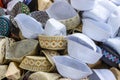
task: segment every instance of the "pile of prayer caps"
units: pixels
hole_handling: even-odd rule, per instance
[[[120,80],[120,0],[0,0],[0,80]]]

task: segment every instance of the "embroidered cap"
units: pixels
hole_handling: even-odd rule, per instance
[[[12,10],[15,5],[19,2],[23,2],[23,0],[11,0],[7,5],[7,10],[10,11]]]
[[[66,49],[67,43],[67,42],[64,36],[51,36],[39,35],[39,43],[41,48],[53,50],[62,50]]]
[[[0,16],[6,15],[4,9],[2,8],[0,8]]]
[[[49,18],[48,13],[47,15],[46,11],[34,11],[30,13],[30,16],[34,18],[39,22],[42,23],[42,24],[44,27],[46,23]]]
[[[0,35],[4,36],[8,36],[9,34],[11,24],[10,23],[9,19],[5,18],[7,17],[2,17],[1,15],[0,20]]]
[[[9,12],[8,14],[9,14],[14,17],[18,14],[23,13],[28,15],[30,12],[30,8],[29,10],[28,6],[23,3],[19,1],[20,2],[16,2],[16,3],[13,7]]]
[[[39,56],[27,56],[21,61],[23,62],[21,62],[19,67],[26,70],[33,71],[39,71],[48,72],[53,71],[55,67],[54,66],[53,62],[49,59],[47,58],[49,57]]]
[[[102,50],[103,57],[100,59],[110,66],[114,67],[118,67],[118,66],[120,63],[120,56],[115,52],[117,51],[115,51],[109,47],[104,44],[101,44],[100,46]]]
[[[62,23],[67,27],[67,31],[68,30],[72,29],[76,27],[80,24],[80,18],[78,14],[73,8],[70,4],[65,1],[55,1],[46,11],[51,19],[52,18],[53,18],[60,21]]]
[[[42,72],[38,71],[40,72],[36,72],[30,75],[28,80],[58,80],[61,76],[59,74],[55,73],[50,73]]]

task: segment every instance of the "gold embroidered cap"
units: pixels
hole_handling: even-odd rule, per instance
[[[60,75],[56,73],[52,73],[40,72],[36,72],[30,75],[28,80],[58,80],[58,78],[62,77]]]
[[[51,64],[52,65],[50,69],[50,71],[51,71],[55,70],[55,66],[54,62],[52,58],[53,56],[57,56],[60,55],[57,51],[49,50],[42,50],[41,53],[41,55],[45,55],[45,56]]]
[[[61,50],[65,49],[67,44],[66,45],[67,42],[64,36],[51,36],[39,35],[39,41],[41,48],[53,50]]]
[[[67,30],[74,29],[76,27],[80,24],[80,19],[79,15],[71,5],[67,2],[63,0],[56,0],[46,11],[51,19],[52,18],[53,18],[59,21],[65,25],[67,29]]]
[[[68,31],[69,30],[74,29],[76,27],[80,24],[80,18],[78,14],[77,15],[71,18],[63,20],[58,20],[65,25]]]
[[[47,56],[49,55],[51,57],[60,55],[57,51],[51,50],[42,50],[40,54],[43,54]]]
[[[51,72],[49,71],[53,70],[53,66],[54,66],[52,62],[51,64],[51,60],[50,62],[48,58],[47,60],[47,57],[37,56],[26,56],[22,61],[19,67],[26,70],[33,71],[38,71]]]

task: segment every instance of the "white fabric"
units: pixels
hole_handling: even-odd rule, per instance
[[[92,74],[92,72],[90,68],[84,63],[73,58],[66,56],[54,56],[53,59],[57,68],[58,72],[64,77],[71,78],[73,80],[79,80],[88,76],[91,74]]]
[[[82,61],[86,63],[93,64],[95,63],[102,57],[101,50],[99,47],[97,47],[93,41],[85,35],[80,33],[76,33],[71,35],[70,34],[67,38],[68,42],[68,54],[72,57]]]
[[[102,22],[106,22],[108,18],[110,15],[110,13],[108,9],[107,9],[103,6],[98,3],[97,2],[95,6],[92,10],[86,11],[84,11],[82,16],[84,17],[82,18],[88,18],[98,21]]]
[[[109,39],[105,42],[103,42],[112,48],[120,54],[120,37],[115,37],[117,38],[111,38]]]
[[[89,10],[94,8],[95,2],[97,0],[71,0],[71,5],[76,9],[80,11]]]
[[[14,19],[17,23],[19,28],[20,28],[21,31],[23,36],[26,38],[37,38],[38,36],[38,35],[42,34],[44,30],[43,31],[42,24],[38,22],[33,18],[25,14],[18,14]]]
[[[83,45],[71,40],[68,40],[68,54],[72,57],[81,61],[85,63],[91,64],[95,64],[102,56],[102,53],[99,53],[102,51],[96,52],[89,48]],[[99,50],[100,50],[100,49],[99,48]]]
[[[77,15],[77,13],[72,7],[70,4],[64,1],[57,1],[53,3],[46,11],[51,19],[52,18],[53,18],[57,20],[63,20],[71,18]]]
[[[81,20],[83,21],[83,25],[82,32],[88,36],[89,37],[96,41],[103,42],[112,36],[112,27],[110,25],[103,22],[100,22],[89,19],[86,18],[86,19]]]
[[[111,25],[112,27],[112,37],[115,37],[118,32],[120,25],[120,10],[118,9],[112,13],[111,14],[109,18],[108,19],[107,23]]]
[[[52,18],[48,20],[45,26],[44,34],[48,36],[66,36],[66,26],[61,23],[58,21]]]
[[[7,5],[7,10],[10,11],[11,11],[16,4],[20,1],[21,2],[23,2],[23,0],[14,0],[10,1]]]
[[[117,6],[110,1],[108,0],[98,0],[98,3],[103,6],[110,11],[110,13],[114,12],[117,8]]]
[[[100,79],[101,80],[116,80],[116,79],[113,73],[108,69],[93,69],[93,70],[97,75]]]
[[[76,34],[69,35],[67,38],[74,41],[78,42],[78,43],[86,46],[94,50],[95,51],[97,51],[97,48],[94,42],[94,40],[93,42],[90,38],[83,34],[79,33],[74,33]]]
[[[70,3],[70,0],[54,0],[54,2],[57,1],[68,1],[66,2]]]
[[[111,1],[118,6],[120,6],[120,0],[109,0]]]
[[[120,6],[118,6],[119,11],[120,10]]]
[[[111,13],[112,13],[117,10],[118,10],[118,7],[111,2],[107,0],[97,0],[97,1],[94,8],[92,10],[86,11],[83,13],[83,18],[88,18],[93,19],[99,21],[106,22]]]

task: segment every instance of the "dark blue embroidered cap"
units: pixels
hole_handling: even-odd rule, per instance
[[[101,44],[100,46],[102,50],[103,57],[101,58],[104,62],[110,66],[114,67],[118,67],[118,66],[120,63],[120,56],[117,54],[118,53],[106,45],[105,44]]]
[[[5,18],[7,17],[2,17],[1,15],[0,20],[0,35],[4,36],[8,36],[9,35],[10,27],[10,23],[9,19]]]

